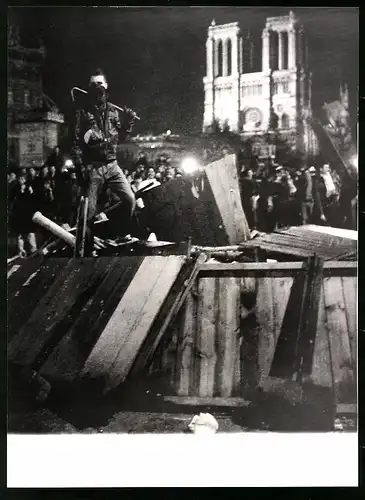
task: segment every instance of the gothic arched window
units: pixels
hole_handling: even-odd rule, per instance
[[[226,48],[227,66],[227,76],[230,76],[232,72],[232,46],[231,39],[228,39],[226,42]]]
[[[281,118],[281,128],[284,129],[288,129],[289,127],[289,117],[288,115],[284,113]]]
[[[217,45],[217,76],[222,76],[223,74],[223,45],[221,40],[218,40]]]
[[[270,69],[274,70],[274,71],[278,69],[279,46],[278,33],[279,32],[271,31],[270,34]]]
[[[288,69],[288,34],[285,30],[283,33],[282,31],[282,69]]]

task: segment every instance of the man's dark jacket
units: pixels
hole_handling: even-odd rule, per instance
[[[75,165],[87,165],[97,162],[104,163],[108,163],[116,160],[117,147],[118,143],[124,141],[131,130],[134,122],[132,115],[126,112],[121,117],[117,109],[109,103],[101,106],[90,105],[76,111],[76,117],[73,131],[71,157]],[[85,134],[89,135],[85,142]]]

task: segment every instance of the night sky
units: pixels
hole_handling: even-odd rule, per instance
[[[68,116],[70,109],[70,87],[75,86],[86,88],[90,72],[99,67],[103,68],[108,77],[111,102],[135,109],[142,118],[135,132],[152,131],[157,134],[170,128],[174,133],[193,133],[201,131],[204,105],[203,79],[206,69],[205,45],[208,27],[213,17],[217,24],[238,21],[242,29],[250,29],[257,44],[257,56],[261,58],[261,33],[267,16],[287,15],[290,8],[276,7],[219,8],[171,7],[145,8],[67,7],[9,8],[9,21],[19,25],[22,42],[36,46],[38,36],[43,38],[47,53],[44,75],[44,90]],[[340,78],[349,83],[352,120],[356,123],[359,55],[359,31],[358,10],[354,8],[311,8],[295,8],[294,12],[303,24],[308,38],[310,59],[313,73],[313,104],[316,109],[325,101],[337,100]]]

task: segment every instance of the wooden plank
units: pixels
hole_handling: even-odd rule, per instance
[[[249,234],[249,230],[246,218],[241,203],[239,188],[236,172],[235,160],[235,156],[231,155],[206,166],[205,171],[209,181],[214,197],[222,218],[224,227],[226,231],[230,244],[238,243],[246,240]]]
[[[244,396],[246,390],[256,389],[260,380],[260,373],[258,360],[260,335],[256,313],[257,305],[257,281],[253,278],[241,278],[240,320],[238,350],[236,374],[237,374],[235,393]]]
[[[305,262],[295,262],[256,262],[244,263],[234,262],[228,263],[208,262],[201,265],[201,270],[220,270],[221,272],[225,272],[233,270],[248,270],[252,271],[269,270],[281,270],[304,271],[308,268]],[[329,270],[345,270],[349,269],[357,271],[358,266],[356,262],[346,261],[342,262],[336,261],[325,261],[323,268]]]
[[[30,276],[40,268],[42,264],[41,260],[36,258],[30,259],[20,259],[8,269],[7,276],[7,295],[10,300],[13,297]],[[14,269],[14,271],[9,274],[12,269]]]
[[[344,304],[341,278],[324,278],[324,301],[326,313],[327,325],[331,358],[334,376],[334,387],[336,403],[352,403],[347,399],[356,397],[356,388],[353,369],[349,337],[347,327],[345,308]]]
[[[304,262],[281,262],[273,263],[263,262],[243,263],[233,262],[229,263],[207,262],[201,266],[200,275],[209,276],[207,275],[217,276],[220,274],[233,273],[237,276],[268,277],[293,277],[298,273],[306,272],[307,267]],[[335,261],[326,261],[324,264],[324,273],[328,276],[356,276],[358,267],[357,262],[345,261],[341,262]]]
[[[219,210],[228,239],[229,243],[234,244],[239,242],[235,240],[235,229],[234,222],[231,216],[231,210],[229,196],[229,188],[225,176],[221,177],[220,170],[225,166],[220,162],[215,162],[205,167],[205,171],[218,208]]]
[[[189,396],[192,389],[193,381],[195,348],[197,321],[197,301],[190,290],[185,300],[185,306],[183,311],[181,328],[179,332],[178,342],[177,365],[177,376],[176,391],[179,396]]]
[[[245,407],[250,406],[251,402],[243,398],[237,397],[219,397],[185,396],[167,396],[163,398],[165,402],[173,403],[178,405],[197,406],[197,407],[204,406],[232,407]]]
[[[334,244],[333,241],[329,241],[327,246],[326,243],[314,243],[307,239],[299,240],[295,238],[289,238],[283,235],[271,234],[273,235],[265,235],[262,242],[263,244],[270,245],[280,246],[282,249],[290,251],[298,251],[304,254],[308,253],[315,253],[327,260],[331,258],[334,259],[343,253],[349,251],[348,247],[339,246]]]
[[[311,259],[308,274],[308,285],[304,306],[304,319],[300,333],[299,344],[299,354],[297,376],[302,379],[305,376],[309,376],[312,370],[314,347],[317,329],[320,297],[323,280],[323,259],[316,256]]]
[[[313,358],[312,371],[310,378],[313,383],[320,386],[325,387],[333,388],[334,386],[333,370],[331,364],[331,358],[329,346],[328,332],[326,326],[326,314],[324,300],[324,295],[323,282],[322,284],[319,305],[318,321],[317,326],[317,333],[315,341]]]
[[[250,234],[250,230],[245,213],[244,212],[241,200],[240,190],[236,162],[236,156],[233,156],[231,161],[222,172],[227,176],[228,186],[229,190],[232,215],[235,227],[236,235],[235,237],[237,242],[242,242],[247,240]]]
[[[149,297],[154,288],[155,284],[164,268],[166,263],[164,257],[145,257],[132,282],[126,291],[113,314],[110,318],[103,332],[87,360],[82,373],[91,377],[105,377],[109,371],[125,339],[129,338],[129,334]]]
[[[227,278],[220,278],[217,280],[218,294],[218,313],[216,321],[217,367],[216,368],[216,382],[215,395],[225,397],[231,396],[234,388],[234,384],[236,361],[236,357],[240,355],[237,351],[237,339],[239,336],[239,330],[240,282],[237,278]]]
[[[350,341],[352,361],[356,373],[357,357],[357,278],[349,277],[341,277],[344,299],[348,330]]]
[[[7,333],[9,341],[17,334],[30,317],[44,296],[58,277],[61,272],[69,262],[69,258],[59,258],[45,261],[42,265],[35,266],[31,266],[22,277],[20,282],[14,283],[8,287],[8,316]]]
[[[161,371],[164,373],[166,382],[170,382],[172,365],[171,349],[173,348],[173,341],[174,337],[172,332],[169,341],[165,338],[160,342],[161,349],[159,349],[160,353],[159,354],[161,358]]]
[[[168,343],[171,337],[172,329],[169,327],[175,324],[174,318],[183,304],[186,292],[193,284],[197,270],[198,263],[194,261],[185,262],[180,272],[155,319],[130,371],[130,375],[133,376],[138,374],[152,363],[156,365],[156,357],[163,354],[163,349],[162,344]]]
[[[274,331],[276,343],[277,343],[280,333],[290,294],[291,288],[294,280],[290,277],[286,278],[271,278],[273,302]]]
[[[197,354],[199,361],[196,366],[198,378],[197,380],[197,395],[202,396],[213,396],[215,375],[216,357],[215,347],[216,337],[215,318],[216,320],[216,280],[209,278],[203,278],[199,280],[198,287],[199,303],[198,301],[197,350]]]
[[[259,249],[268,253],[287,255],[294,257],[305,258],[311,256],[314,252],[310,250],[304,250],[306,249],[301,250],[291,247],[287,247],[282,245],[269,243],[262,241],[257,241],[256,239],[255,243],[251,242],[246,243],[245,246],[247,248],[253,248],[258,247]]]
[[[40,370],[43,365],[65,336],[70,329],[94,294],[99,282],[102,278],[105,265],[103,260],[92,261],[90,258],[88,262],[82,262],[82,267],[78,269],[79,274],[76,278],[73,288],[69,289],[69,293],[59,296],[59,302],[67,304],[65,308],[61,310],[55,320],[50,327],[47,336],[47,341],[43,343],[42,348],[37,353],[32,364],[34,369]],[[45,312],[48,314],[49,310]]]
[[[53,326],[60,318],[64,314],[72,307],[73,300],[72,291],[76,288],[80,288],[88,274],[84,270],[80,273],[80,265],[76,265],[74,261],[69,261],[58,277],[53,283],[48,291],[39,302],[32,315],[10,342],[8,348],[8,356],[10,360],[26,365],[31,364],[50,338]]]
[[[82,374],[91,378],[104,377],[106,382],[105,390],[107,391],[115,387],[125,379],[144,340],[153,321],[183,265],[184,258],[177,256],[163,257],[158,256],[154,257],[146,257],[143,261],[134,278],[121,300],[86,362]]]
[[[176,370],[178,341],[178,337],[179,329],[181,322],[181,310],[180,310],[173,324],[172,330],[172,334],[171,339],[166,350],[166,356],[167,354],[166,362],[163,369],[167,369],[169,377],[169,384],[173,394],[176,394]]]
[[[342,414],[357,414],[357,405],[355,404],[338,404],[336,407],[336,413],[337,415]]]
[[[301,273],[293,280],[287,304],[280,331],[280,335],[277,340],[270,371],[270,376],[280,378],[292,378],[294,371],[294,367],[297,351],[297,344],[300,325],[300,311],[304,301],[304,297],[306,290],[306,275]]]
[[[185,257],[179,256],[169,256],[161,259],[165,259],[164,266],[140,314],[134,323],[128,338],[120,348],[114,361],[108,373],[106,387],[107,391],[116,387],[126,378],[138,354],[139,349],[146,339],[152,325],[181,270],[185,261]],[[135,289],[133,293],[139,293],[139,289]],[[131,296],[133,291],[130,291]]]
[[[276,343],[274,332],[273,307],[272,288],[270,278],[258,278],[257,299],[257,317],[260,329],[259,354],[259,364],[261,375],[261,382],[267,378],[269,374]]]
[[[142,367],[137,358],[135,366],[138,370],[151,361],[157,346],[164,335],[168,327],[176,316],[184,302],[188,292],[193,285],[199,272],[201,265],[205,262],[207,258],[205,254],[200,254],[195,262],[185,265],[183,271],[180,275],[180,279],[176,281],[176,283],[172,290],[168,300],[165,305],[166,311],[162,311],[162,321],[155,321],[151,330],[148,340],[149,345],[144,345],[142,355],[143,358]],[[160,320],[159,316],[156,320]]]
[[[41,375],[70,381],[76,378],[82,369],[86,360],[127,288],[132,280],[142,261],[142,257],[101,257],[97,259],[105,264],[98,273],[91,277],[89,284],[89,299],[85,302],[84,306],[74,319],[73,323],[51,355],[40,370]]]

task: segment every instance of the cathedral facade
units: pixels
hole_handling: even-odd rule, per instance
[[[209,27],[206,45],[207,63],[207,74],[204,78],[205,97],[203,130],[207,131],[217,121],[221,127],[227,126],[232,131],[239,133],[242,137],[259,136],[271,131],[275,131],[288,140],[294,150],[299,151],[306,156],[316,154],[317,150],[316,138],[308,123],[308,119],[312,116],[311,99],[312,78],[308,62],[308,48],[304,35],[304,29],[291,11],[288,16],[284,16],[267,18],[262,34],[262,66],[260,72],[253,71],[252,44],[250,38],[242,33],[237,22],[217,26],[214,21]]]

